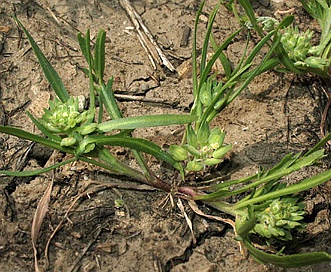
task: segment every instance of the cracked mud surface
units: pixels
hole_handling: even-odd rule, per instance
[[[53,230],[64,218],[64,223],[51,242],[49,250],[49,265],[47,271],[169,271],[180,272],[209,271],[330,271],[329,263],[298,269],[281,269],[257,263],[250,258],[243,257],[230,227],[194,214],[183,200],[187,214],[192,221],[196,243],[193,242],[191,233],[175,202],[174,207],[164,193],[146,188],[116,191],[90,183],[92,180],[131,183],[121,177],[115,177],[83,163],[62,168],[53,175],[27,179],[0,177],[0,271],[34,271],[30,231],[34,212],[52,177],[55,182],[49,208],[38,241],[39,263],[41,267],[46,268],[44,249]],[[3,0],[0,4],[0,124],[17,126],[31,132],[37,131],[23,111],[28,110],[39,116],[52,94],[27,40],[21,35],[9,14],[15,13],[31,34],[57,71],[72,95],[88,95],[88,82],[81,68],[85,66],[76,38],[77,31],[84,33],[89,28],[94,39],[100,27],[107,31],[106,54],[106,78],[113,76],[115,90],[125,116],[151,114],[186,112],[192,101],[192,86],[189,72],[181,77],[161,67],[154,69],[146,53],[140,44],[128,16],[117,1],[22,0],[12,1]],[[319,122],[325,99],[315,79],[269,72],[255,80],[244,93],[218,117],[215,123],[227,131],[226,141],[234,145],[233,153],[227,163],[220,166],[217,172],[212,173],[213,177],[224,175],[235,178],[254,173],[259,166],[270,167],[279,161],[286,153],[303,151],[313,146],[320,139]],[[131,1],[158,43],[176,69],[191,57],[192,30],[199,1],[189,0],[176,1],[162,0]],[[331,251],[330,214],[331,187],[330,182],[306,193],[308,229],[304,236],[294,241],[289,251]],[[32,169],[41,167],[63,159],[62,155],[18,139],[0,134],[0,168]],[[272,15],[276,9],[284,10],[294,7],[300,23],[310,22],[297,1],[255,1],[254,5],[259,15]],[[180,141],[181,133],[180,127],[163,128],[141,129],[135,132],[137,136],[146,137],[163,146]],[[229,12],[222,7],[216,18],[215,37],[221,40],[237,28],[238,24]],[[204,26],[208,16],[218,1],[207,1],[198,34],[198,45],[202,45]],[[243,46],[244,37],[239,37],[228,49],[228,56],[236,62]],[[302,170],[291,178],[298,180],[312,175],[328,167],[327,162],[320,166]],[[149,162],[156,173],[171,178],[172,172],[150,158]],[[116,153],[128,162],[131,157],[125,149],[117,149]],[[114,201],[122,197],[126,206],[116,209]],[[78,197],[79,199],[67,216],[68,208]],[[200,207],[207,213],[215,212],[205,207]]]

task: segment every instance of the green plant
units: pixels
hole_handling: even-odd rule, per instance
[[[326,141],[324,140],[301,158],[290,155],[286,156],[279,165],[265,173],[263,172],[253,177],[228,182],[228,183],[216,186],[215,191],[211,194],[198,198],[206,198],[210,200],[245,192],[247,190],[252,190],[251,194],[233,205],[226,203],[217,203],[217,207],[228,211],[237,210],[233,214],[237,216],[236,225],[238,237],[247,247],[255,259],[262,262],[267,262],[286,267],[292,267],[309,264],[320,261],[325,258],[325,262],[331,256],[326,253],[308,255],[304,254],[298,254],[291,256],[277,256],[263,252],[255,248],[251,244],[249,236],[253,233],[257,233],[261,236],[265,237],[267,242],[271,239],[287,240],[292,239],[291,229],[301,229],[306,225],[303,221],[304,210],[301,203],[296,204],[299,198],[290,195],[306,190],[308,186],[313,185],[319,178],[322,183],[329,180],[327,171],[317,176],[293,185],[287,185],[271,179],[276,176],[277,181],[280,173],[288,173],[313,163],[315,159],[308,161],[317,154],[317,146]],[[262,39],[273,30],[278,29],[268,45],[271,49],[276,44],[275,56],[278,60],[277,70],[285,72],[293,72],[299,74],[312,73],[325,79],[328,84],[330,63],[330,27],[331,11],[329,1],[301,1],[306,10],[319,22],[322,32],[318,46],[313,46],[311,41],[314,33],[310,30],[301,33],[297,27],[293,27],[294,16],[286,16],[282,22],[270,17],[256,17],[250,1],[244,0],[237,1],[244,8],[245,14],[240,17],[233,0],[226,5],[235,15],[239,21],[249,29],[254,29]],[[240,189],[229,192],[228,186],[250,182],[248,185],[243,185]]]
[[[206,170],[208,166],[212,166],[222,162],[224,155],[230,151],[233,146],[224,143],[226,133],[220,128],[215,127],[211,130],[211,123],[215,117],[221,113],[248,85],[255,77],[262,73],[275,67],[278,63],[277,59],[271,57],[277,45],[273,46],[259,63],[253,63],[262,48],[267,44],[270,39],[278,30],[273,30],[258,43],[251,52],[247,52],[250,40],[250,35],[247,36],[247,41],[240,60],[233,68],[224,51],[238,34],[245,30],[241,28],[233,33],[220,45],[217,44],[212,34],[212,27],[218,10],[221,3],[215,7],[209,18],[206,36],[205,34],[200,64],[197,63],[197,49],[196,38],[198,25],[198,21],[204,5],[204,1],[200,6],[195,24],[192,58],[193,64],[193,87],[194,103],[191,109],[191,115],[197,115],[197,121],[188,125],[182,141],[181,145],[171,146],[170,151],[178,161],[184,162],[185,169],[187,173]],[[225,74],[219,75],[217,71],[213,72],[212,67],[218,59],[221,63]],[[208,48],[210,44],[214,51],[211,58],[207,59]]]
[[[321,34],[317,45],[313,45],[312,40],[314,32],[308,29],[304,32],[300,31],[296,25],[289,24],[281,31],[277,32],[273,39],[273,44],[278,43],[275,52],[278,58],[279,62],[283,67],[278,70],[286,72],[293,72],[298,74],[311,73],[324,78],[329,78],[329,68],[331,64],[330,52],[331,48],[331,2],[327,0],[300,0],[303,6],[310,15],[317,20],[321,29]],[[250,2],[246,0],[239,0],[240,5],[245,9],[246,16],[239,18],[243,23],[256,30],[259,35],[263,37],[272,30],[279,27],[279,23],[275,18],[267,17],[256,17]],[[233,1],[230,8],[237,14]],[[294,16],[288,16],[288,20],[294,20]]]
[[[324,156],[323,145],[331,138],[330,134],[305,154],[287,154],[280,163],[270,170],[261,170],[258,174],[240,179],[228,181],[209,187],[207,192],[195,186],[188,186],[184,183],[186,175],[198,171],[208,171],[207,167],[220,163],[224,155],[231,149],[231,145],[224,145],[225,131],[216,127],[212,128],[212,120],[238,96],[256,76],[278,65],[280,61],[272,55],[277,52],[281,41],[278,34],[281,29],[288,26],[292,21],[292,17],[286,18],[272,29],[268,26],[268,33],[262,37],[260,42],[248,53],[248,45],[251,36],[248,31],[246,47],[238,64],[232,67],[224,52],[233,39],[242,29],[234,32],[219,46],[212,35],[212,27],[219,5],[214,10],[209,19],[198,73],[196,36],[199,18],[203,8],[204,1],[200,7],[196,18],[192,58],[193,62],[193,85],[194,103],[189,115],[157,115],[128,117],[124,118],[117,104],[112,88],[112,79],[104,81],[105,55],[105,33],[102,29],[97,36],[93,55],[90,46],[90,34],[88,30],[85,36],[78,35],[79,45],[88,64],[88,68],[84,70],[89,79],[89,93],[90,103],[87,110],[80,108],[77,98],[70,96],[58,75],[23,25],[15,19],[28,38],[48,81],[58,98],[49,102],[50,106],[39,120],[27,112],[30,118],[43,135],[39,136],[13,127],[0,126],[0,132],[5,133],[42,144],[73,155],[73,158],[43,169],[23,172],[0,171],[0,174],[19,176],[37,175],[76,160],[88,162],[117,173],[123,174],[167,192],[175,192],[180,197],[196,201],[200,201],[222,212],[226,212],[235,218],[235,230],[238,238],[249,250],[258,261],[286,267],[306,265],[317,262],[331,261],[331,255],[323,252],[286,256],[280,254],[269,254],[255,248],[250,241],[251,234],[259,234],[268,241],[272,238],[283,240],[292,239],[291,231],[303,228],[303,205],[295,194],[310,189],[331,179],[331,170],[293,184],[282,183],[282,178],[296,171],[320,161]],[[132,136],[132,131],[144,127],[175,125],[187,125],[181,145],[172,145],[168,153],[153,142]],[[154,176],[145,162],[142,153],[147,153],[169,164],[180,173],[182,182],[176,189],[171,184]],[[122,162],[110,152],[109,146],[120,146],[129,148],[133,153],[141,170],[134,169]],[[261,62],[254,63],[256,57],[263,47],[270,43],[271,39],[275,40]],[[225,73],[220,80],[217,73],[212,73],[212,67],[218,58],[221,62]],[[210,44],[214,51],[210,60],[206,60]],[[225,201],[233,195],[240,199],[235,203]],[[104,123],[104,109],[111,119]]]

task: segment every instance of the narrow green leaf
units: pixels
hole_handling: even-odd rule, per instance
[[[227,57],[226,56],[222,51],[221,54],[220,53],[219,58],[223,67],[225,74],[226,78],[229,78],[231,74],[232,69],[231,64]],[[218,45],[215,40],[214,36],[212,35],[211,34],[210,41],[213,48],[214,52],[216,52],[219,46]]]
[[[109,165],[104,169],[109,169],[110,165],[111,168],[113,172],[125,174],[124,175],[132,177],[141,181],[146,181],[145,177],[142,173],[127,165],[118,160],[110,151],[102,146],[103,147],[98,147],[94,150],[91,153],[100,160],[101,160],[107,165]],[[95,139],[91,138],[86,139],[91,142],[95,143]],[[80,156],[80,160],[88,161],[83,157],[82,159]],[[105,138],[104,136],[100,136],[98,137]],[[103,165],[97,164],[95,164],[101,166]]]
[[[102,82],[101,86],[100,91],[101,100],[105,107],[108,113],[112,119],[117,119],[122,117],[122,114],[119,108],[113,92],[112,86],[113,82],[113,78],[110,78],[108,81],[106,87]]]
[[[268,175],[258,179],[254,182],[244,187],[233,192],[231,193],[235,193],[235,194],[247,191],[249,189],[254,188],[261,184],[266,183],[272,180],[276,179],[280,179],[280,178],[298,170],[304,167],[311,165],[317,161],[324,157],[324,150],[320,150],[308,156],[305,156],[299,159],[289,167],[281,170],[280,171],[276,171]]]
[[[304,155],[307,156],[315,152],[320,149],[325,145],[326,145],[329,140],[331,139],[331,132],[327,135],[318,143]]]
[[[266,45],[269,40],[275,33],[275,31],[271,31],[264,37],[261,40],[253,49],[252,51],[246,60],[244,65],[246,65],[252,62],[256,55],[261,52],[262,47]]]
[[[88,52],[86,45],[86,38],[80,33],[77,34],[77,39],[81,50],[84,56],[86,61],[88,62],[89,61]]]
[[[292,24],[294,20],[294,16],[292,15],[288,15],[290,16],[287,16],[282,20],[278,26],[278,29],[282,29],[287,27],[291,25]]]
[[[119,146],[127,147],[138,151],[153,155],[156,158],[166,162],[173,166],[175,168],[182,171],[182,165],[176,161],[170,154],[166,152],[159,146],[152,142],[145,139],[126,137],[114,135],[115,136],[89,136],[88,138],[90,142],[102,145]]]
[[[297,254],[282,256],[274,254],[270,254],[256,248],[251,244],[248,240],[244,239],[243,242],[245,246],[256,260],[262,263],[267,264],[267,263],[276,265],[277,266],[286,268],[306,266],[307,265],[312,265],[317,263],[326,262],[331,262],[331,255],[325,252],[316,252]]]
[[[199,98],[199,88],[198,77],[197,50],[197,34],[199,19],[203,9],[205,2],[206,1],[202,1],[198,10],[197,13],[195,20],[194,32],[192,50],[192,73],[193,93],[194,101],[193,105],[191,109],[191,114],[197,114],[199,117],[200,115],[202,105]]]
[[[160,115],[155,115],[137,116],[133,117],[121,118],[102,123],[97,126],[100,131],[107,132],[117,129],[134,129],[146,127],[163,126],[176,125],[185,124],[193,122],[197,120],[197,116],[187,115],[165,114]]]
[[[45,145],[46,146],[72,154],[74,150],[71,148],[66,147],[62,147],[59,143],[39,136],[25,131],[23,130],[8,126],[1,126],[0,124],[0,132],[15,136],[24,139],[28,140]]]
[[[264,73],[265,72],[272,70],[277,67],[280,63],[278,59],[276,58],[272,58],[267,60],[263,63],[262,64],[258,70],[258,72],[254,71],[256,70],[248,71],[241,76],[241,79],[245,79],[249,78],[254,72],[255,77],[259,75]]]
[[[202,1],[198,10],[195,21],[194,32],[192,50],[192,69],[193,85],[193,89],[194,99],[198,101],[198,84],[197,57],[197,42],[196,44],[197,38],[197,32],[200,15],[201,15],[203,7],[204,7],[205,1]]]
[[[243,0],[237,0],[244,9],[253,26],[255,30],[260,36],[262,39],[264,36],[264,35],[261,28],[258,24],[254,11],[250,2],[251,1]]]
[[[53,134],[46,129],[36,118],[33,117],[31,113],[27,111],[28,112],[26,112],[29,117],[32,121],[43,134],[50,139],[51,139],[56,142],[61,142],[62,138],[58,136]]]
[[[49,83],[56,94],[62,102],[66,102],[69,98],[69,94],[65,88],[63,83],[59,76],[53,67],[44,55],[30,34],[16,17],[14,17],[14,19],[24,32],[28,39],[30,43],[32,48],[36,55],[45,75]]]
[[[232,73],[234,75],[241,69],[248,64],[250,64],[251,63],[246,61],[246,65],[244,62],[245,56],[246,58],[247,51],[249,47],[249,44],[251,36],[249,32],[248,31],[246,39],[246,43],[243,50],[239,61],[237,66],[235,68]]]
[[[10,176],[21,177],[36,176],[47,172],[57,168],[63,165],[73,162],[77,160],[77,158],[72,158],[55,164],[51,166],[40,169],[27,171],[6,171],[0,170],[0,175],[5,175]]]
[[[331,170],[328,170],[324,172],[295,184],[290,185],[282,189],[262,195],[258,197],[257,197],[235,204],[235,208],[238,209],[242,208],[248,205],[253,204],[264,201],[269,199],[273,199],[279,197],[296,193],[310,189],[330,180],[331,180]]]
[[[304,167],[312,164],[320,159],[324,156],[324,150],[319,150],[314,153],[310,154],[309,156],[305,156],[301,158],[297,158],[297,155],[290,154],[284,157],[280,163],[266,173],[262,175],[256,174],[252,176],[225,182],[214,186],[214,189],[218,190],[205,196],[202,198],[210,200],[239,194],[245,192],[258,186],[262,184],[265,184],[271,181],[276,181],[283,177]],[[227,188],[232,185],[237,184],[244,183],[248,182],[250,183],[237,190],[227,192]],[[236,205],[238,208],[247,205],[242,205],[240,200]],[[245,204],[247,199],[243,199],[242,202]]]
[[[313,1],[299,0],[303,6],[304,8],[313,18],[318,19],[319,17],[318,8],[317,10],[316,4],[318,3],[315,3],[315,7],[313,8],[310,7],[312,6],[308,4],[308,2],[312,2],[313,4]]]
[[[88,64],[89,69],[83,68],[84,73],[89,77],[89,84],[90,104],[90,108],[95,108],[95,90],[94,83],[96,79],[95,75],[93,73],[94,69],[93,58],[91,53],[90,42],[90,31],[89,28],[86,32],[86,34],[84,38],[81,33],[78,33],[77,37],[82,52]]]
[[[268,52],[260,63],[253,71],[251,74],[243,83],[229,98],[227,103],[229,104],[230,103],[241,93],[256,76],[260,73],[261,69],[264,65],[269,59],[278,46],[279,41],[278,41],[273,44]]]
[[[208,62],[206,66],[201,75],[200,83],[199,85],[199,89],[201,89],[202,85],[207,79],[208,75],[210,72],[212,68],[212,67],[223,51],[232,41],[234,37],[238,35],[241,31],[243,29],[238,29],[238,30],[231,34],[215,52],[212,57]]]
[[[207,57],[209,42],[211,33],[213,26],[213,22],[214,24],[215,17],[220,6],[221,2],[219,2],[215,7],[208,20],[208,22],[207,31],[205,36],[203,45],[202,50],[200,66],[200,74],[202,74],[205,68]]]
[[[102,82],[103,81],[103,77],[105,65],[105,45],[106,33],[104,30],[100,30],[98,34],[95,46],[94,55],[94,68],[97,76],[99,80],[99,82]]]

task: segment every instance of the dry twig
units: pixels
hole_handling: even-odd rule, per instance
[[[175,69],[163,52],[159,46],[150,32],[143,22],[140,16],[135,9],[131,3],[127,0],[120,0],[120,3],[130,17],[131,20],[135,26],[138,36],[138,38],[141,43],[143,47],[148,53],[154,69],[156,69],[155,62],[160,65],[164,64],[171,72],[175,71]]]

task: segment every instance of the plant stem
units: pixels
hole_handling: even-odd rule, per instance
[[[134,169],[124,164],[115,158],[107,149],[103,148],[100,148],[98,154],[98,158],[108,164],[110,164],[113,169],[118,172],[134,178],[145,183],[146,182],[146,178],[141,172]]]
[[[202,201],[205,203],[209,206],[214,208],[219,211],[224,212],[233,216],[236,216],[235,210],[233,205],[223,201]]]

